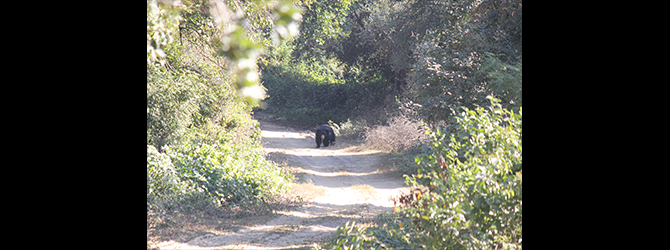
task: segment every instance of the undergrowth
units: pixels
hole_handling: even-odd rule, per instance
[[[328,123],[333,129],[334,133],[339,137],[342,137],[350,139],[359,139],[359,140],[363,139],[363,136],[367,127],[367,121],[364,119],[359,120],[351,121],[351,119],[347,119],[347,121],[339,124],[329,120]]]
[[[156,221],[162,220],[161,215],[174,211],[186,211],[214,209],[219,210],[226,216],[237,216],[272,212],[273,208],[270,204],[289,190],[292,176],[264,157],[260,143],[260,131],[257,125],[252,129],[246,126],[240,126],[236,129],[227,130],[216,124],[209,122],[200,127],[188,129],[178,142],[165,146],[165,153],[160,153],[153,145],[147,145],[147,210],[149,217],[155,217]],[[249,122],[257,122],[247,118]]]
[[[325,123],[329,120],[339,124],[344,123],[349,119],[358,120],[360,115],[386,105],[393,96],[394,91],[393,86],[386,85],[388,79],[363,69],[364,67],[343,63],[337,58],[325,55],[313,56],[290,56],[294,51],[292,47],[287,45],[281,45],[270,49],[267,56],[267,64],[261,65],[263,86],[267,87],[268,96],[267,100],[268,106],[267,112],[273,115],[294,123],[316,126]],[[365,119],[369,122],[375,123],[369,119]]]
[[[412,192],[396,199],[396,208],[394,214],[385,214],[374,227],[363,228],[348,224],[338,228],[334,239],[324,245],[323,249],[522,249],[522,107],[517,112],[502,108],[500,100],[489,96],[491,103],[489,108],[461,109],[448,125],[429,132],[431,140],[415,159],[416,172],[406,177],[406,183],[414,188]]]
[[[279,196],[288,191],[292,177],[272,162],[266,159],[261,144],[259,124],[248,115],[259,104],[241,90],[258,88],[254,50],[240,48],[236,44],[243,43],[250,46],[249,40],[237,32],[223,34],[217,24],[217,18],[208,5],[189,1],[171,4],[147,0],[147,13],[148,56],[154,57],[152,51],[162,55],[160,60],[147,60],[147,227],[160,226],[171,220],[170,216],[176,214],[200,214],[211,211],[221,216],[237,216],[272,212]],[[227,37],[232,44],[229,53],[213,55],[222,48],[216,42]],[[246,9],[247,13],[261,13],[268,21],[270,17],[265,11],[274,8],[264,4],[255,9]],[[297,9],[283,1],[288,10],[276,14],[285,17]],[[248,62],[241,66],[240,58],[246,58]],[[230,53],[236,54],[236,58],[230,58]],[[281,22],[274,22],[278,27]],[[154,44],[161,41],[160,46]]]

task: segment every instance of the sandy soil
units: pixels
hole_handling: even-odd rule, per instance
[[[242,226],[234,230],[208,230],[187,241],[163,241],[153,246],[160,249],[307,249],[328,239],[338,227],[353,219],[357,224],[364,223],[376,215],[384,211],[392,211],[394,204],[390,197],[397,197],[400,192],[408,193],[401,177],[387,170],[385,155],[379,152],[363,150],[339,138],[334,146],[316,148],[313,131],[298,131],[259,119],[265,149],[271,159],[282,163],[296,178],[291,195],[299,196],[308,201],[305,205],[287,211],[279,212],[280,216],[266,217],[266,221],[260,221],[252,225]]]

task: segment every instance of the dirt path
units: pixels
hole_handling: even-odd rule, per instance
[[[293,186],[292,194],[309,201],[304,205],[291,211],[279,212],[281,215],[259,224],[242,228],[233,232],[208,232],[183,243],[171,241],[165,244],[158,244],[161,249],[309,249],[316,242],[321,242],[331,236],[339,226],[343,225],[348,221],[355,220],[359,224],[384,211],[393,211],[392,196],[397,196],[401,190],[407,194],[402,178],[385,170],[385,160],[382,153],[361,150],[343,140],[338,140],[335,146],[324,147],[316,149],[313,132],[307,131],[296,131],[260,119],[261,124],[262,138],[270,158],[276,161],[284,162],[297,179]]]

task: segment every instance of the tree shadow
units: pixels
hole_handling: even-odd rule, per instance
[[[297,177],[300,182],[305,183],[316,183],[320,186],[331,188],[345,188],[354,185],[364,184],[383,189],[404,187],[402,183],[402,174],[389,168],[380,165],[380,158],[384,156],[384,153],[357,154],[343,155],[325,156],[317,155],[299,155],[288,153],[284,151],[276,151],[268,154],[268,159],[272,160],[293,169],[292,174]],[[399,180],[396,182],[388,180]]]
[[[238,244],[245,244],[256,247],[280,249],[310,249],[315,243],[320,245],[334,233],[339,226],[343,226],[347,222],[354,221],[358,224],[370,223],[377,214],[386,211],[392,211],[394,208],[383,207],[362,203],[346,205],[337,205],[322,203],[311,203],[303,207],[285,213],[278,217],[269,220],[260,226],[246,226],[233,233],[220,234],[209,232],[184,243],[194,247],[215,247],[219,249],[235,249],[239,248]]]

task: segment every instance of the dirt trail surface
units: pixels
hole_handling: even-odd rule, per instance
[[[336,231],[337,227],[353,220],[359,224],[384,211],[392,211],[394,205],[391,199],[401,192],[408,192],[401,177],[385,169],[386,160],[383,153],[364,150],[350,144],[339,137],[334,146],[316,148],[313,131],[298,131],[259,119],[265,149],[271,159],[282,163],[297,179],[293,184],[292,195],[300,196],[308,202],[290,211],[280,211],[278,216],[271,217],[266,221],[227,232],[211,231],[193,238],[185,242],[168,241],[157,244],[158,249],[307,249],[326,240]]]

